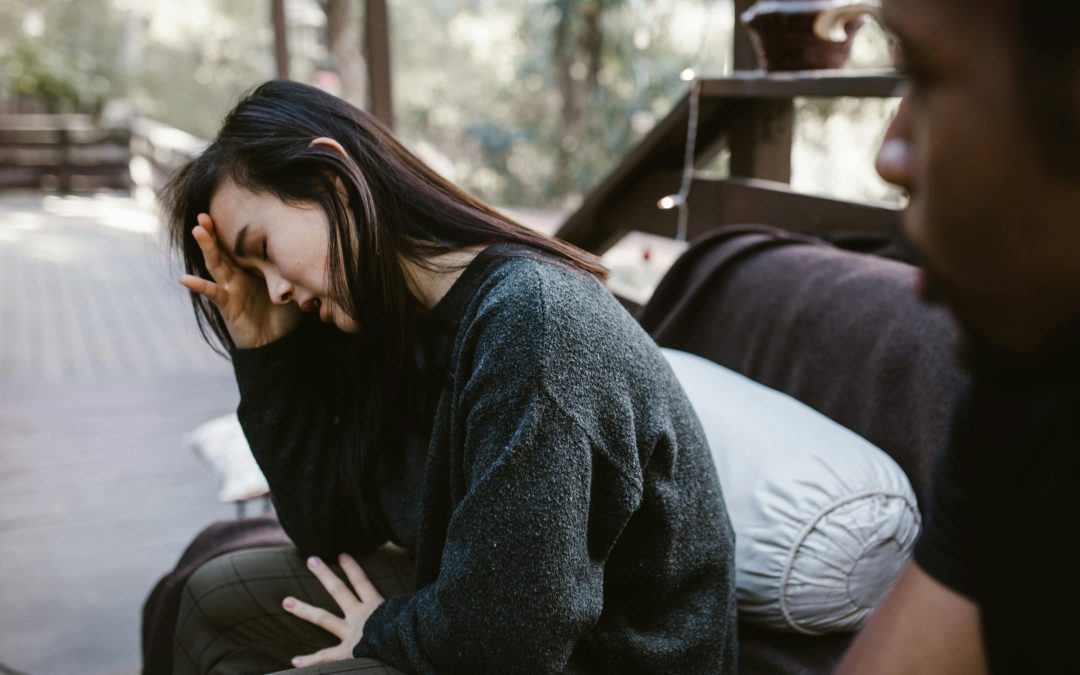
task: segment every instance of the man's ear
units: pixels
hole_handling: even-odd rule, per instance
[[[347,157],[348,155],[342,145],[334,139],[327,137],[319,137],[312,140],[308,147],[319,145],[334,149],[342,155]]]

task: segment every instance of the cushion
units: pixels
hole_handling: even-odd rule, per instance
[[[199,457],[209,465],[220,485],[219,500],[223,502],[233,502],[244,501],[267,495],[269,491],[267,482],[254,458],[235,412],[205,423],[185,436],[185,443]]]
[[[737,599],[741,619],[770,628],[810,634],[858,630],[909,559],[921,523],[914,493],[904,472],[884,451],[797,400],[696,355],[665,349],[665,354],[703,426],[717,470],[736,537]]]

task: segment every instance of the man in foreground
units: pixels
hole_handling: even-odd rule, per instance
[[[911,193],[904,230],[927,260],[920,291],[927,300],[947,304],[963,331],[962,357],[973,379],[957,410],[951,440],[937,471],[927,518],[914,557],[841,664],[841,673],[894,673],[1065,672],[1080,648],[1080,604],[1074,551],[1080,516],[1074,483],[1080,471],[1080,227],[1080,3],[1041,0],[883,0],[884,20],[897,37],[911,84],[878,156],[878,173]]]

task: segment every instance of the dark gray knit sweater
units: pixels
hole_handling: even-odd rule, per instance
[[[391,539],[415,552],[415,594],[386,600],[370,617],[355,652],[415,672],[507,673],[610,672],[721,673],[735,670],[734,538],[701,426],[657,346],[598,281],[549,262],[502,255],[515,249],[503,246],[481,253],[420,323],[434,368],[443,373],[432,420],[419,420],[422,442],[410,442],[399,472],[383,481],[379,495]],[[283,525],[301,551],[325,554],[370,548],[381,541],[358,541],[360,529],[338,514],[322,488],[335,478],[337,426],[305,374],[313,343],[299,330],[268,346],[233,354],[241,395],[239,415],[250,444],[267,477]]]

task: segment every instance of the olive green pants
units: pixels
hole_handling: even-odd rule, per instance
[[[291,658],[338,644],[339,640],[321,629],[286,612],[280,603],[288,595],[340,615],[339,609],[293,547],[273,547],[238,551],[211,560],[194,573],[185,586],[175,633],[174,675],[235,675],[262,674],[287,671],[292,675],[362,673],[366,675],[398,675],[402,672],[376,659],[363,658],[300,669],[291,669]],[[394,597],[411,592],[412,564],[403,550],[386,546],[357,560],[383,597]],[[343,580],[344,575],[337,565],[331,566]]]

